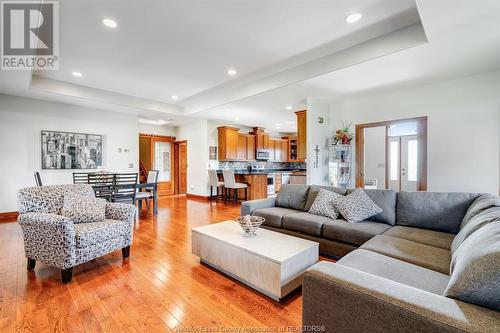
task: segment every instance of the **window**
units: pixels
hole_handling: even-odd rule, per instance
[[[156,141],[154,144],[155,145],[154,150],[154,165],[155,169],[159,171],[158,177],[158,181],[170,181],[171,177],[171,172],[170,168],[171,162],[171,143],[169,142]]]
[[[399,168],[399,159],[398,157],[399,153],[399,149],[398,147],[399,145],[397,141],[391,141],[390,144],[390,180],[392,181],[396,181],[398,180]]]
[[[410,181],[417,181],[417,169],[418,149],[417,140],[409,140],[408,143],[408,161],[407,180]]]

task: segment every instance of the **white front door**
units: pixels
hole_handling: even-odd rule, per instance
[[[410,136],[399,136],[389,137],[388,148],[388,173],[389,179],[388,183],[389,189],[396,191],[417,191],[417,186],[418,146],[417,136],[412,135]]]

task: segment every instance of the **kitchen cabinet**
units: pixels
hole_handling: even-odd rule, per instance
[[[238,158],[238,151],[239,133],[238,135],[239,128],[236,128],[227,126],[218,127],[218,158],[220,161],[237,160]]]
[[[280,189],[282,184],[282,172],[276,172],[275,175],[275,191],[276,193],[279,192]]]
[[[246,135],[242,134],[238,134],[237,154],[237,159],[240,160],[246,160],[248,152],[247,151],[247,139]]]
[[[265,133],[263,128],[258,127],[254,127],[252,132],[250,132],[250,135],[255,135],[256,149],[270,149],[270,138],[268,133]]]
[[[297,137],[295,136],[285,136],[287,137],[282,137],[282,139],[286,140],[286,144],[287,146],[286,150],[287,156],[287,162],[298,162],[297,153]]]
[[[256,140],[255,135],[247,135],[247,160],[255,160]]]
[[[307,157],[307,119],[306,120],[307,110],[302,110],[304,111],[299,111],[295,112],[297,119],[297,160],[300,162],[304,162]]]
[[[270,159],[268,160],[275,162],[285,162],[287,161],[287,157],[288,145],[287,141],[283,139],[269,139],[269,143]]]

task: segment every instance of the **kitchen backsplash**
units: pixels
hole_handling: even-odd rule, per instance
[[[292,162],[276,162],[254,161],[249,162],[237,161],[230,161],[228,162],[219,162],[219,169],[225,169],[229,168],[235,170],[239,170],[246,169],[250,164],[254,169],[256,165],[262,166],[266,169],[306,169],[306,163]]]

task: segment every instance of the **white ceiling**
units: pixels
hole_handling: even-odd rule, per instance
[[[243,91],[242,85],[278,70],[285,71],[296,65],[317,59],[325,45],[338,46],[357,34],[380,27],[393,30],[401,27],[401,17],[414,20],[414,16],[402,15],[415,8],[415,0],[348,0],[326,1],[313,0],[291,1],[242,0],[238,1],[94,0],[60,0],[60,71],[35,73],[50,82],[43,87],[32,85],[30,72],[0,72],[0,92],[90,106],[115,111],[136,113],[152,119],[173,119],[172,125],[182,125],[190,120],[179,111],[213,90],[229,87]],[[340,100],[401,87],[460,77],[500,68],[500,0],[418,0],[418,11],[428,39],[428,43],[294,83],[263,90],[253,96],[197,111],[192,116],[224,120],[250,126],[259,125],[282,131],[294,130],[293,111],[304,107],[304,99],[312,96]],[[101,92],[95,98],[64,94],[61,90],[45,89],[68,83]],[[344,22],[345,15],[356,11],[363,12],[363,20],[350,26]],[[115,30],[104,27],[100,22],[103,17],[113,17],[120,25]],[[231,66],[238,70],[237,77],[230,77],[225,73]],[[72,77],[71,71],[82,71],[83,78]],[[285,110],[285,105],[294,105],[294,110]],[[169,97],[174,94],[180,97],[177,102]],[[114,99],[124,103],[110,102]]]

